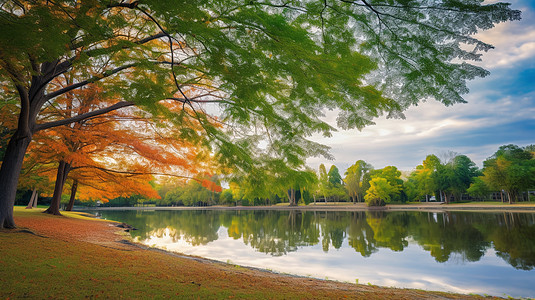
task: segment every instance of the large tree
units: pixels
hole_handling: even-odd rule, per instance
[[[373,118],[385,113],[399,117],[403,109],[422,100],[432,98],[447,104],[463,102],[462,94],[467,92],[466,80],[488,74],[485,70],[464,62],[479,59],[481,52],[493,47],[472,37],[477,30],[491,28],[496,22],[520,19],[520,12],[510,9],[508,4],[498,3],[482,5],[480,1],[408,0],[246,1],[210,1],[177,3],[173,1],[155,0],[125,1],[114,0],[82,2],[66,1],[19,1],[3,1],[0,8],[0,82],[16,93],[18,100],[17,127],[6,148],[0,173],[0,227],[14,228],[12,213],[17,182],[26,150],[36,132],[78,121],[130,105],[142,106],[155,113],[166,113],[159,101],[170,99],[180,102],[191,110],[167,116],[182,126],[184,137],[201,139],[215,151],[222,163],[239,166],[239,170],[249,172],[253,167],[268,168],[282,161],[291,169],[302,168],[306,156],[326,153],[326,148],[307,140],[306,136],[318,131],[328,136],[332,128],[321,119],[324,109],[339,109],[338,125],[342,128],[359,128],[372,123]],[[39,116],[42,107],[64,93],[98,80],[106,91],[117,92],[117,102],[108,107],[52,122],[42,121]],[[196,114],[207,102],[216,102],[212,110],[227,126],[221,130],[207,123],[202,135],[187,130],[186,118],[208,119],[205,114]],[[55,78],[71,71],[81,75],[69,86],[57,89],[49,84]],[[89,67],[101,66],[96,73],[89,72]],[[187,93],[191,88],[199,92],[192,96]]]

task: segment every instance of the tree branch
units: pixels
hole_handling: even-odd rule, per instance
[[[7,71],[11,80],[15,86],[17,90],[20,100],[20,109],[18,122],[18,126],[19,130],[17,138],[23,138],[29,135],[30,131],[30,125],[29,118],[31,105],[30,100],[28,95],[28,91],[24,84],[24,79],[23,77],[9,59],[4,59],[1,50],[0,53],[0,66]]]
[[[52,99],[65,93],[75,89],[86,85],[90,83],[95,82],[108,77],[126,69],[136,66],[139,63],[132,63],[119,67],[118,67],[112,70],[106,71],[102,74],[98,75],[86,80],[66,87],[46,95],[45,98],[47,101]]]
[[[134,9],[138,6],[139,2],[138,1],[134,1],[129,3],[119,2],[121,3],[108,4],[107,7],[110,8],[118,7]]]
[[[178,82],[176,72],[175,74],[174,66],[174,62],[175,62],[173,45],[172,41],[173,41],[172,37],[154,17],[146,11],[138,7],[136,2],[136,8],[154,22],[154,23],[168,39],[172,64],[171,65],[171,71],[174,81],[175,84],[177,88],[180,93],[189,104],[189,100],[187,96],[183,91]]]
[[[65,119],[36,125],[33,131],[34,133],[38,131],[50,128],[64,125],[80,121],[96,116],[100,115],[122,108],[135,105],[133,102],[126,101],[122,101],[115,104],[105,108],[100,109],[86,113],[78,115],[77,116]]]
[[[180,178],[191,179],[196,180],[196,181],[200,182],[200,180],[196,178],[188,176],[164,173],[156,172],[135,172],[125,171],[113,170],[100,167],[96,166],[81,166],[79,167],[74,168],[77,169],[95,169],[108,173],[120,174],[133,176],[140,175],[153,175],[168,176]]]

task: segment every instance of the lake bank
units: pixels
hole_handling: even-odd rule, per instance
[[[413,299],[417,298],[476,299],[485,298],[480,296],[406,289],[391,288],[345,283],[279,274],[165,252],[131,244],[125,235],[117,234],[118,229],[108,222],[80,217],[74,213],[69,213],[67,217],[50,216],[31,210],[16,208],[15,217],[19,230],[0,230],[0,248],[2,255],[0,262],[3,275],[0,281],[2,298],[93,297],[118,298],[177,297],[198,298],[280,298],[335,299],[348,297],[355,299]]]
[[[174,206],[148,206],[126,207],[102,207],[78,208],[81,210],[89,209],[94,210],[292,210],[315,211],[379,211],[383,210],[390,211],[404,211],[408,210],[427,211],[485,211],[494,212],[498,211],[517,212],[535,212],[535,203],[519,204],[474,203],[462,203],[446,204],[438,202],[427,202],[429,203],[407,204],[390,204],[383,207],[369,207],[364,203],[359,203],[353,204],[349,203],[338,203],[334,204],[328,203],[321,203],[298,206],[281,205],[265,206],[212,206],[196,207]]]

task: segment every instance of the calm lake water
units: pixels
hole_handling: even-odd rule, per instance
[[[245,266],[259,267],[279,272],[358,283],[456,292],[518,297],[535,297],[535,213],[525,213],[421,212],[417,211],[403,212],[265,211],[192,210],[184,211],[144,211],[138,210],[94,212],[104,218],[124,222],[139,229],[131,235],[143,244],[186,254],[194,255]]]

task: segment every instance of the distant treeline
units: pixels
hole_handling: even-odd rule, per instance
[[[532,200],[535,196],[535,145],[521,147],[514,145],[503,145],[494,154],[484,161],[482,170],[467,156],[451,152],[440,155],[429,155],[409,174],[404,174],[393,165],[380,169],[374,169],[372,165],[362,160],[358,160],[342,175],[336,166],[332,165],[328,171],[322,163],[317,171],[309,169],[295,172],[284,177],[270,177],[269,175],[234,178],[229,181],[227,189],[218,189],[221,179],[215,176],[201,180],[193,180],[180,184],[165,184],[156,186],[161,199],[148,199],[142,196],[122,197],[113,199],[106,203],[94,202],[77,202],[78,205],[126,206],[145,205],[168,206],[183,206],[240,205],[244,206],[261,205],[272,205],[285,202],[293,205],[317,202],[365,202],[369,205],[382,205],[389,203],[440,201],[447,203],[465,201],[498,201],[511,203]]]

